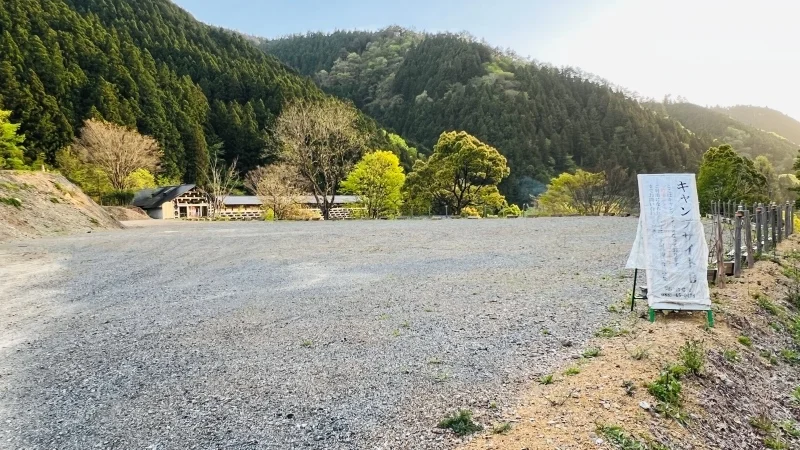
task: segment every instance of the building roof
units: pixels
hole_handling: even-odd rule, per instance
[[[169,186],[151,189],[145,189],[136,193],[133,200],[132,205],[146,210],[149,209],[159,208],[166,202],[171,201],[196,187],[195,183],[176,186]]]
[[[257,206],[262,205],[261,200],[256,196],[236,196],[232,195],[230,196],[226,196],[223,201],[223,204],[227,206],[241,206],[252,205]]]

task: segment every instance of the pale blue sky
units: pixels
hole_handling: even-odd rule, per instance
[[[288,34],[341,29],[377,29],[394,24],[423,31],[467,31],[495,46],[512,49],[522,55],[553,64],[579,67],[645,96],[659,98],[669,93],[703,105],[751,104],[772,107],[800,120],[800,7],[791,0],[566,0],[559,1],[511,0],[476,1],[472,0],[397,0],[393,1],[367,0],[314,1],[310,0],[173,0],[203,22],[265,37],[276,37]]]

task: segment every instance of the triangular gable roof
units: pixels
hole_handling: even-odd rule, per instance
[[[177,186],[169,186],[151,189],[141,190],[135,194],[132,204],[143,209],[147,210],[161,207],[166,202],[171,201],[178,197],[195,188],[196,184],[186,184]]]

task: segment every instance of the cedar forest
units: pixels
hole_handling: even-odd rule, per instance
[[[10,122],[19,124],[19,133],[24,135],[24,162],[29,165],[43,164],[58,167],[58,153],[73,143],[86,119],[97,119],[120,124],[154,138],[161,147],[159,182],[199,182],[216,157],[235,164],[241,174],[277,162],[282,146],[275,132],[278,118],[288,103],[320,101],[331,96],[350,102],[361,111],[357,127],[367,138],[369,149],[394,151],[406,172],[413,171],[417,160],[428,158],[443,132],[463,131],[498,150],[507,160],[510,173],[499,182],[499,192],[515,204],[527,203],[563,172],[574,173],[579,169],[617,174],[631,190],[636,172],[697,171],[707,149],[726,143],[750,159],[764,154],[778,172],[790,171],[799,145],[786,138],[800,136],[800,124],[786,116],[742,107],[712,110],[681,101],[644,99],[578,69],[552,67],[492,47],[466,35],[420,33],[393,26],[377,32],[310,33],[273,40],[254,38],[202,24],[168,0],[4,0],[0,6],[0,110],[11,110]]]

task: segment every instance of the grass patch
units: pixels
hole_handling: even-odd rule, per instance
[[[766,296],[760,293],[756,298],[758,306],[770,314],[775,316],[779,316],[781,312],[780,308],[774,303]]]
[[[694,375],[700,375],[705,362],[706,357],[702,342],[697,340],[688,340],[679,350],[679,356],[683,365],[688,371]]]
[[[796,422],[792,420],[784,420],[777,424],[777,426],[782,432],[791,437],[796,437],[794,438],[800,437],[800,428]]]
[[[383,320],[388,320],[392,317],[388,314],[384,313],[385,314],[381,314],[378,318],[378,320],[385,321]]]
[[[410,322],[407,320],[401,324],[402,329],[403,328],[408,329],[410,328]]]
[[[60,203],[60,200],[56,197],[51,197],[50,200],[50,202],[56,204]]]
[[[428,364],[431,365],[439,365],[442,363],[440,359],[438,358],[433,358],[429,360],[428,359]]]
[[[742,335],[737,338],[738,342],[748,348],[752,347],[752,339],[748,336]]]
[[[95,218],[94,217],[90,217],[89,219],[92,224],[96,225],[100,225],[99,221]]]
[[[734,349],[723,350],[723,358],[727,361],[731,363],[739,362],[740,358],[738,351]]]
[[[19,186],[13,183],[9,182],[0,182],[0,188],[2,188],[9,191],[16,191],[21,190]]]
[[[624,429],[618,426],[599,425],[597,429],[597,434],[605,437],[609,443],[613,444],[615,448],[622,450],[665,450],[667,448],[657,443],[648,443],[637,439],[628,433],[626,433]]]
[[[0,203],[15,207],[19,209],[22,205],[22,201],[17,198],[11,197],[0,197]]]
[[[800,404],[800,386],[797,386],[792,392],[792,398],[796,404],[797,403]]]
[[[458,412],[454,413],[440,421],[437,427],[443,429],[449,429],[459,436],[465,436],[483,430],[483,426],[477,423],[472,420],[472,411],[468,410],[459,410]]]
[[[397,337],[401,336],[401,333],[399,329],[395,329],[394,331],[393,329],[392,335],[393,337]]]
[[[575,366],[573,366],[564,371],[564,375],[569,376],[578,375],[581,371],[580,367]]]
[[[501,422],[503,423],[498,423],[493,426],[492,431],[493,434],[505,434],[511,431],[511,424],[508,422]]]
[[[581,355],[585,358],[595,358],[600,356],[601,354],[601,349],[596,347],[592,348],[590,348],[585,350]]]
[[[624,336],[630,334],[630,332],[623,328],[617,328],[606,326],[596,332],[595,335],[596,337],[609,338]]]
[[[760,351],[760,356],[764,358],[773,366],[777,366],[779,363],[778,359],[771,351],[765,350],[761,352]]]
[[[784,450],[789,448],[787,443],[782,439],[778,437],[772,436],[767,436],[763,441],[765,448],[775,450]]]
[[[309,340],[303,340],[301,344],[301,346],[306,348],[314,346],[313,345],[313,341]]]
[[[780,351],[781,358],[786,362],[793,365],[800,363],[800,354],[796,351],[792,349],[784,349]]]
[[[753,428],[765,434],[771,434],[774,430],[774,425],[771,419],[770,419],[766,414],[762,413],[749,419],[749,423]]]
[[[548,385],[553,384],[554,380],[554,375],[552,374],[542,376],[539,380],[539,383],[543,385]]]

